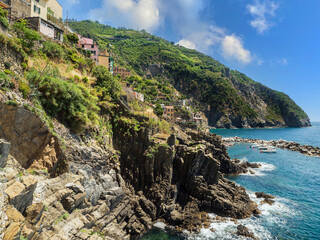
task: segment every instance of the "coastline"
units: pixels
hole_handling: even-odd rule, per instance
[[[243,143],[262,144],[288,150],[293,151],[299,152],[302,154],[309,156],[316,157],[320,157],[320,149],[319,147],[315,147],[311,145],[302,145],[296,142],[292,141],[288,141],[280,139],[281,140],[269,140],[271,141],[258,139],[243,138],[235,136],[236,137],[230,137],[222,138],[222,141],[224,144],[234,142]]]

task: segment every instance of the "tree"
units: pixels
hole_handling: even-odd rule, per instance
[[[99,65],[94,68],[92,72],[93,77],[97,78],[96,79],[96,86],[102,90],[103,94],[106,95],[110,96],[114,99],[118,98],[120,94],[121,88],[121,86],[118,79],[112,76],[111,74],[105,66]]]
[[[161,117],[163,115],[164,111],[162,107],[161,107],[159,103],[157,103],[155,109],[154,108],[154,113],[159,117]]]
[[[67,34],[66,36],[69,43],[74,45],[78,44],[79,40],[78,36],[75,34]]]

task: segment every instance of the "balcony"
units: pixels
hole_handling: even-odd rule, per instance
[[[10,8],[11,4],[11,0],[0,0],[0,6],[4,8]]]

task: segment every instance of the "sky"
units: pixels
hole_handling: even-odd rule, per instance
[[[211,56],[228,67],[244,73],[254,80],[260,82],[273,89],[286,93],[300,106],[304,109],[312,121],[320,121],[320,83],[318,75],[320,68],[320,0],[314,0],[94,0],[90,1],[84,0],[58,0],[64,6],[64,18],[68,17],[72,19],[83,20],[87,19],[96,21],[116,27],[124,27],[140,30],[144,29],[153,34],[174,42],[183,46],[197,50]]]

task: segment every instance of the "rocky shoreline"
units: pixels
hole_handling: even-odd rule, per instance
[[[275,147],[292,151],[300,152],[302,154],[309,156],[316,157],[320,157],[320,148],[309,145],[302,145],[298,143],[291,141],[281,140],[283,139],[277,140],[270,140],[270,141],[258,139],[250,139],[238,137],[236,136],[237,137],[224,138],[221,140],[225,143],[244,143],[261,144]]]

